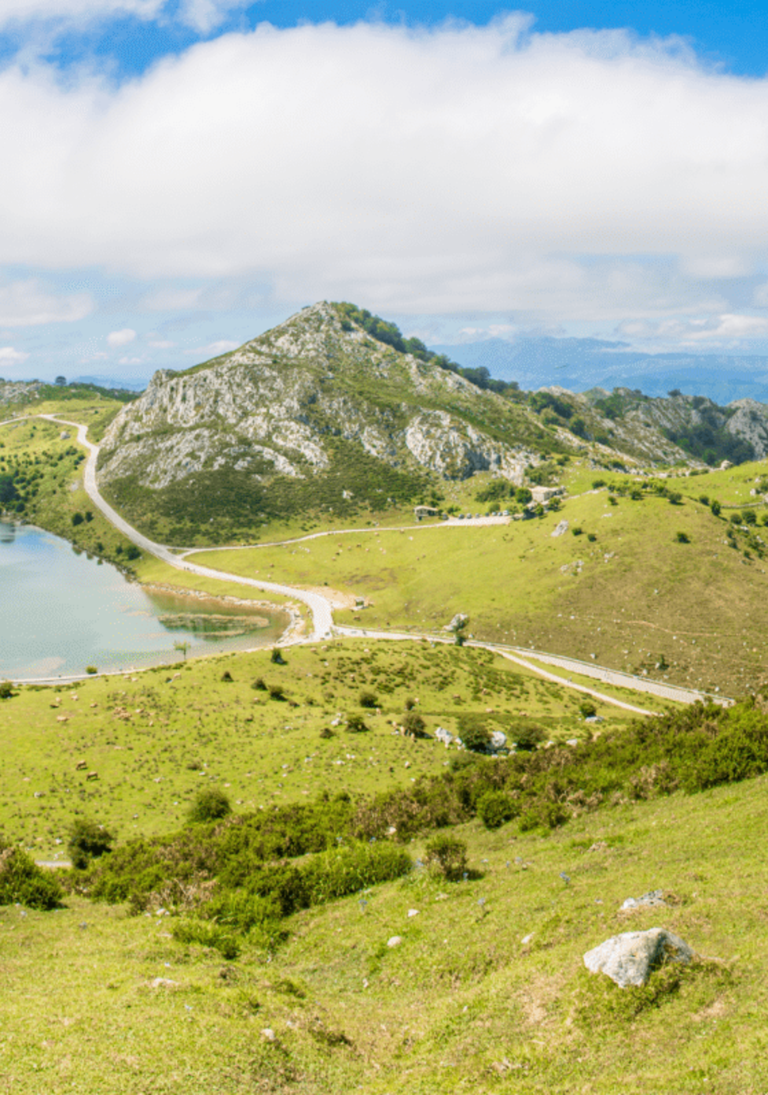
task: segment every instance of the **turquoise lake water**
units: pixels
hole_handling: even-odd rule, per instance
[[[189,656],[272,644],[289,624],[286,613],[269,613],[208,599],[152,593],[126,580],[116,568],[76,552],[70,543],[32,526],[17,526],[0,522],[0,679],[33,679],[78,674],[91,664],[104,671],[144,667],[179,660],[183,655],[173,648],[175,642],[190,642]]]

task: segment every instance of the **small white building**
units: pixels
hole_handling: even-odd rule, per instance
[[[561,495],[563,491],[561,487],[535,486],[531,488],[531,493],[533,501],[538,504],[544,504],[554,497]]]

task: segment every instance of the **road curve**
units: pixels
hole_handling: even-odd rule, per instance
[[[78,424],[53,415],[38,415],[53,422],[69,425],[77,430],[78,441],[88,452],[84,473],[84,488],[93,502],[110,522],[128,539],[144,551],[177,569],[205,577],[232,582],[253,587],[262,591],[276,593],[302,602],[308,606],[312,615],[312,631],[307,637],[311,642],[330,637],[333,626],[332,608],[329,601],[323,596],[276,583],[237,576],[208,567],[201,566],[180,558],[167,546],[156,543],[136,530],[116,512],[102,496],[97,486],[96,469],[99,447],[87,440],[87,426]]]
[[[50,414],[29,415],[74,428],[79,442],[88,452],[84,472],[84,488],[95,505],[122,534],[139,548],[176,569],[212,579],[237,583],[297,600],[307,605],[312,615],[312,627],[305,639],[296,641],[312,642],[330,638],[333,634],[400,641],[409,640],[451,641],[441,637],[401,632],[371,630],[334,625],[331,602],[321,594],[281,584],[249,578],[189,562],[186,557],[193,549],[188,549],[181,555],[143,535],[120,516],[101,495],[96,482],[96,467],[100,447],[87,439],[87,426]],[[640,680],[602,666],[590,665],[563,656],[523,650],[498,644],[475,641],[469,644],[490,650],[544,678],[576,691],[590,695],[602,702],[643,715],[653,715],[651,711],[624,702],[582,685],[578,685],[549,672],[528,660],[527,655],[579,674],[596,677],[604,682],[654,695],[661,699],[690,703],[711,698],[701,693],[649,680]],[[317,533],[299,539],[311,539],[319,535],[342,535],[346,532],[357,534],[365,530],[354,530],[326,533]],[[447,527],[446,525],[410,526],[416,529]],[[716,697],[717,703],[731,703],[726,697]]]

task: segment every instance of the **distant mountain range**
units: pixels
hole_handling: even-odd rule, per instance
[[[521,389],[529,391],[554,384],[578,393],[595,387],[639,389],[648,396],[663,396],[677,388],[686,394],[706,396],[722,406],[744,397],[768,403],[768,357],[683,353],[649,354],[633,350],[625,343],[586,338],[523,337],[512,341],[496,338],[463,344],[432,346],[433,350],[447,355],[461,365],[469,368],[486,367],[494,378],[517,381]]]

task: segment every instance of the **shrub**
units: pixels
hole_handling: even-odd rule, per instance
[[[617,506],[618,505],[618,501],[616,497],[612,495],[608,495],[608,500],[609,504],[613,506]]]
[[[277,701],[285,701],[286,699],[285,692],[283,686],[276,684],[268,685],[268,690],[270,698]]]
[[[588,533],[587,538],[589,542],[594,542],[598,539],[597,538],[596,534],[592,533]]]
[[[326,740],[331,739],[335,737],[333,730],[328,727],[323,727],[320,731],[320,737]]]
[[[188,813],[188,822],[193,823],[202,823],[217,820],[229,815],[232,809],[229,798],[224,791],[217,787],[201,788],[197,793]]]
[[[378,700],[376,695],[370,691],[364,690],[360,692],[359,703],[362,708],[373,709],[378,706]]]
[[[232,682],[233,680],[230,670],[225,670],[221,677],[221,682]]]
[[[667,496],[670,504],[675,505],[682,505],[682,493],[675,491],[670,491]]]
[[[721,512],[721,503],[716,500],[711,501],[710,510],[715,517],[719,516]]]
[[[408,710],[403,719],[403,728],[405,735],[415,738],[421,738],[426,737],[426,724],[420,714],[413,710]]]
[[[347,716],[346,723],[346,729],[350,732],[363,732],[369,730],[362,716],[357,713],[352,713]]]
[[[68,852],[73,865],[77,869],[85,869],[91,860],[99,857],[111,851],[115,838],[102,824],[82,818],[76,818],[69,830]]]
[[[271,663],[282,666],[287,665],[287,662],[284,658],[279,648],[273,648],[271,654]]]
[[[348,846],[331,849],[314,857],[301,872],[306,883],[311,904],[317,904],[347,895],[381,882],[401,877],[412,869],[412,861],[407,852],[387,841],[372,844],[357,842]]]
[[[595,717],[597,713],[597,709],[594,703],[589,700],[584,700],[579,705],[579,712],[583,718],[588,718]]]
[[[132,561],[137,560],[141,557],[141,550],[134,544],[130,544],[127,548],[125,552],[127,559]]]
[[[525,722],[514,728],[516,749],[526,752],[534,751],[540,743],[545,739],[545,731],[537,724]]]
[[[572,534],[577,537],[583,534],[583,529],[579,526],[575,526],[572,530]]]
[[[487,829],[496,829],[519,814],[519,808],[513,799],[502,791],[489,791],[479,798],[476,806],[478,815]]]
[[[459,733],[461,741],[465,748],[473,752],[485,753],[489,750],[491,739],[491,733],[485,725],[462,719],[459,724]]]
[[[705,506],[710,506],[710,501],[709,496],[705,494],[701,494],[698,499],[701,504]]]
[[[63,895],[61,887],[53,873],[37,866],[29,855],[19,848],[0,845],[0,905],[8,905],[16,903],[34,909],[47,910],[60,907]]]
[[[0,699],[5,699],[13,697],[13,684],[9,681],[0,682]]]
[[[78,526],[84,522],[84,517],[80,512],[76,512],[72,515],[71,522],[73,526]]]
[[[467,868],[467,847],[464,842],[446,833],[440,833],[430,839],[426,846],[426,862],[431,869],[449,881],[456,881],[461,879]]]
[[[85,667],[85,672],[90,675],[94,675],[98,673],[98,667],[91,665]]]
[[[251,686],[253,690],[262,691],[267,691],[267,686],[262,677],[258,677],[260,678],[255,679]]]
[[[678,531],[676,534],[676,542],[684,544],[690,543],[689,535],[683,531]]]
[[[411,697],[407,697],[404,703],[404,710],[407,712],[412,710],[416,706],[417,702],[415,698]]]
[[[756,524],[757,520],[757,516],[754,510],[750,510],[743,511],[742,516],[743,523],[748,525],[752,525]]]

